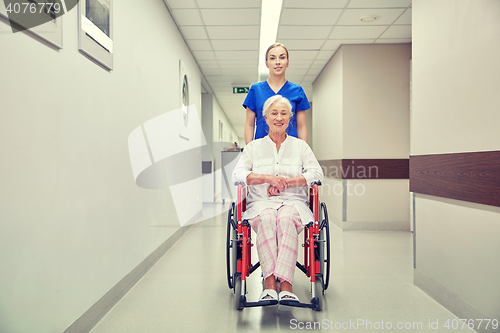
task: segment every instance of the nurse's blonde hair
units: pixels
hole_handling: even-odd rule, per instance
[[[289,59],[289,55],[288,50],[285,45],[284,45],[281,43],[275,43],[268,47],[268,48],[265,55],[265,59],[267,62],[268,58],[268,53],[274,48],[279,47],[283,47],[285,49],[287,57],[287,59]]]

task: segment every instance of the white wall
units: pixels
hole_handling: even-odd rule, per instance
[[[214,97],[213,102],[213,137],[214,141],[219,141],[219,121],[221,121],[223,125],[222,142],[227,142],[232,143],[236,141],[239,145],[239,139],[237,134],[228,118],[216,99]],[[232,141],[230,140],[232,136]]]
[[[221,168],[221,151],[226,148],[230,148],[235,141],[240,145],[237,133],[235,130],[216,99],[214,97],[213,102],[213,136],[214,144],[214,156],[216,169],[215,176],[215,201],[222,201],[221,194],[222,179]],[[222,139],[220,142],[219,129],[219,122],[223,124]],[[232,135],[233,140],[230,141]]]
[[[343,47],[333,55],[333,57],[325,67],[314,83],[313,88],[314,111],[313,116],[313,130],[312,135],[314,144],[313,149],[317,160],[341,159],[343,155],[343,71],[342,67],[343,61]]]
[[[500,318],[500,286],[498,282],[500,278],[500,243],[497,238],[500,233],[500,207],[487,207],[477,204],[470,204],[452,200],[417,194],[416,199],[416,270],[441,285],[450,293],[458,296],[491,319]]]
[[[385,45],[343,45],[343,158],[373,158],[377,159],[392,158],[408,158],[410,148],[409,97],[411,44],[389,44]],[[349,180],[347,185],[359,190],[346,197],[346,221],[352,229],[358,223],[360,228],[393,229],[409,229],[409,181],[394,179],[373,179],[371,180]],[[360,190],[364,188],[364,194],[359,196]]]
[[[500,66],[498,59],[500,48],[499,2],[495,0],[483,0],[433,1],[427,0],[418,5],[412,16],[418,20],[413,25],[413,95],[413,108],[415,112],[412,119],[412,126],[416,132],[420,129],[419,134],[415,135],[412,145],[412,154],[418,155],[423,154],[496,150],[500,149],[500,113],[497,108],[500,103],[500,88],[499,84]],[[426,16],[429,20],[428,24],[423,23]]]
[[[202,123],[205,139],[208,145],[212,143],[214,134],[213,129],[214,131],[213,124],[213,94],[209,93],[203,93],[202,96]],[[209,149],[203,149],[203,160],[208,161],[212,159],[212,155]]]
[[[202,96],[202,106],[203,110],[202,115],[202,124],[205,138],[207,145],[203,147],[203,161],[210,161],[212,164],[212,172],[214,164],[213,156],[212,145],[213,137],[213,94],[209,93],[203,93]],[[215,196],[215,176],[213,172],[203,175],[203,202],[208,203],[214,202]]]
[[[408,158],[410,146],[409,119],[409,97],[411,44],[371,45],[343,45],[326,66],[314,84],[314,111],[313,115],[314,131],[314,150],[319,160]],[[329,200],[337,208],[342,207],[344,213],[335,215],[334,222],[343,229],[376,229],[409,230],[410,209],[409,204],[408,180],[363,179],[359,180],[331,181],[325,183],[332,187]],[[342,185],[346,192],[343,196],[336,190]]]
[[[149,119],[179,107],[179,58],[185,62],[192,74],[191,99],[201,113],[200,72],[162,0],[141,2],[139,7],[134,2],[114,1],[114,69],[110,74],[78,53],[77,9],[63,16],[64,49],[55,51],[22,33],[13,34],[5,24],[0,22],[0,137],[1,164],[0,169],[0,259],[2,270],[0,280],[0,332],[61,332],[176,231],[179,227],[169,190],[145,190],[135,185],[131,169],[127,141],[130,132]]]
[[[409,125],[410,83],[411,44],[372,44],[370,45],[343,45],[343,158],[408,158],[410,145]]]
[[[497,109],[500,102],[500,64],[497,59],[500,52],[500,3],[496,0],[428,0],[413,2],[413,102],[411,154],[415,155],[495,150],[500,150],[500,114]],[[500,208],[416,194],[416,270],[436,282],[487,317],[500,319],[500,267],[500,249],[498,239],[500,232]]]

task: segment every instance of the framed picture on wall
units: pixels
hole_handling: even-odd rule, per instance
[[[57,49],[62,49],[63,45],[62,34],[62,15],[72,8],[67,8],[64,1],[56,0],[31,0],[24,3],[12,1],[0,1],[0,20],[9,26],[13,33],[23,32],[51,47]]]
[[[78,17],[79,33],[79,51],[93,61],[110,72],[113,68],[113,0],[80,0],[78,5],[79,7]]]
[[[179,135],[184,138],[189,140],[189,130],[188,132],[189,121],[190,113],[189,115],[190,95],[190,76],[188,68],[182,60],[179,60],[179,79],[180,89],[179,93],[180,99],[179,103],[181,108],[179,124]]]

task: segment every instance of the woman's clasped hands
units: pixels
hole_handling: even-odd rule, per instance
[[[269,197],[271,196],[275,196],[280,195],[281,191],[283,191],[291,185],[287,182],[286,178],[277,176],[273,176],[269,175],[267,181],[270,185],[267,191]]]

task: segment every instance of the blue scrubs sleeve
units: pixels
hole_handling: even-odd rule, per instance
[[[306,95],[302,87],[300,87],[301,91],[300,96],[301,97],[297,104],[296,109],[298,111],[302,111],[307,110],[311,108]]]
[[[256,113],[257,112],[256,107],[256,98],[254,86],[252,84],[252,86],[247,94],[247,95],[244,101],[243,106],[246,110],[247,107],[251,110]]]

